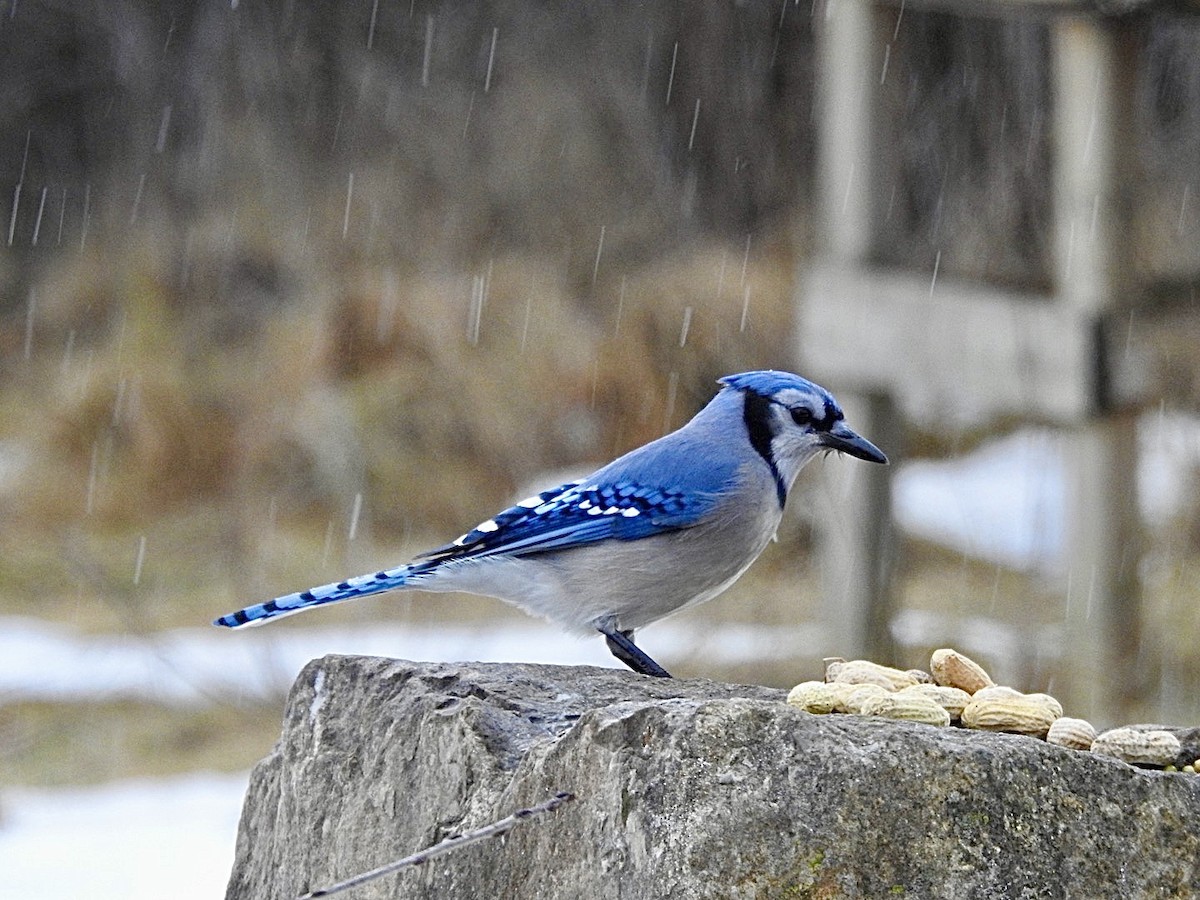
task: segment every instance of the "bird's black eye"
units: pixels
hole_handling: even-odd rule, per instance
[[[801,408],[791,408],[790,410],[793,420],[797,426],[805,427],[811,424],[813,420],[813,415],[808,409],[800,407]]]

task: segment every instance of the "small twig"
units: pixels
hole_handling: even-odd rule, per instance
[[[447,838],[438,844],[416,853],[346,880],[302,895],[298,900],[305,900],[332,895],[364,884],[409,866],[421,865],[437,857],[483,840],[504,835],[522,822],[536,815],[555,811],[562,805],[575,799],[574,793],[558,792],[553,797],[527,808],[520,809],[505,818],[488,824],[474,830]]]

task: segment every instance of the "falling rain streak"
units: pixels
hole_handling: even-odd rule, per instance
[[[462,137],[465,139],[468,133],[473,113],[475,101],[475,91],[472,91],[470,95],[462,132]]]
[[[32,246],[37,246],[47,197],[48,187],[43,187],[41,195],[32,238]]]
[[[477,346],[479,338],[480,327],[485,295],[484,280],[482,276],[473,276],[469,313],[467,340],[471,346]]]
[[[852,161],[847,168],[846,183],[846,187],[843,195],[841,211],[844,215],[848,211],[852,194],[852,189],[854,185],[856,166]]]
[[[648,29],[646,37],[646,41],[645,52],[643,60],[643,69],[639,95],[641,101],[644,103],[648,97],[653,48],[653,37],[652,32]]]
[[[665,104],[669,106],[673,88],[679,43],[675,42],[673,47],[671,64],[667,87],[666,91]]]
[[[98,478],[100,445],[98,440],[93,442],[90,461],[85,503],[85,514],[90,515],[94,512],[95,498]]]
[[[664,433],[671,431],[674,410],[678,387],[678,372],[672,371],[669,376],[666,402],[664,411],[663,428]]]
[[[422,65],[421,83],[422,87],[427,87],[429,83],[431,55],[433,42],[434,26],[434,18],[432,14],[426,14],[424,46]]]
[[[354,541],[356,537],[362,509],[363,501],[363,496],[361,492],[356,492],[353,503],[351,513],[348,532],[348,541]]]
[[[67,190],[64,186],[62,190],[60,208],[60,212],[57,231],[57,237],[56,244],[61,246],[65,219],[67,198]]]
[[[139,538],[133,577],[133,586],[139,585],[141,578],[145,556],[146,546],[146,536],[142,534]]]
[[[127,382],[126,378],[120,378],[117,383],[117,388],[113,406],[113,411],[111,421],[111,426],[116,427],[120,422],[123,409],[123,404],[126,392]]]
[[[14,188],[12,206],[7,237],[8,247],[13,245],[16,224],[21,196],[30,150],[31,130],[27,130],[24,152],[21,168],[17,182]]]
[[[73,353],[76,335],[76,329],[69,329],[64,354],[60,369],[60,375],[65,378],[69,374]]]
[[[526,351],[532,310],[532,293],[526,297],[525,311],[524,316],[519,350],[522,355]]]
[[[614,331],[614,338],[619,336],[625,298],[627,281],[626,276],[622,275],[620,282],[620,287],[618,297],[618,302],[615,320]]]
[[[479,341],[482,316],[488,293],[492,272],[492,262],[489,261],[487,270],[484,275],[473,276],[469,311],[467,341],[472,346],[477,346]]]
[[[172,105],[166,104],[163,109],[155,149],[155,153],[162,154],[165,148],[168,135],[172,111]]]
[[[146,173],[142,173],[139,179],[137,188],[130,216],[129,224],[132,226],[136,224],[144,191],[146,179]]]
[[[81,228],[80,241],[80,250],[84,250],[90,221],[90,206],[91,198],[90,183],[85,183],[84,199]]]
[[[348,182],[342,229],[342,240],[346,239],[348,232],[354,186],[354,173],[350,172],[348,176]]]
[[[1063,264],[1063,279],[1068,280],[1072,275],[1072,270],[1074,255],[1076,222],[1073,220],[1069,223],[1068,230],[1067,247]]]
[[[373,0],[371,15],[367,38],[366,47],[368,51],[372,49],[377,19],[379,0]]]
[[[18,180],[18,184],[23,183],[25,178],[29,156],[31,143],[31,129],[27,129],[26,139],[23,154],[23,158]]]
[[[12,205],[7,236],[7,245],[12,247],[14,238],[17,217],[19,206],[22,187],[22,183],[18,181],[14,188]]]
[[[23,349],[23,355],[25,360],[31,359],[34,325],[34,319],[36,311],[37,301],[37,294],[35,289],[31,288],[28,297]]]
[[[592,277],[592,286],[594,287],[597,281],[598,273],[599,268],[603,251],[606,228],[606,226],[601,225],[600,232]]]
[[[499,28],[493,28],[484,87],[484,94],[489,93],[491,84]]]
[[[690,328],[693,314],[693,306],[687,306],[684,310],[679,342],[679,347],[683,348],[686,343]]]

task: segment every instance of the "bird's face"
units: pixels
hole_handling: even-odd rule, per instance
[[[789,487],[802,467],[820,451],[838,451],[869,462],[887,464],[887,458],[875,445],[855,432],[846,424],[843,412],[831,394],[820,386],[794,375],[776,372],[753,372],[721,379],[724,383],[745,392],[745,420],[751,442],[774,468],[785,489]]]
[[[886,464],[888,459],[875,445],[855,432],[846,424],[842,410],[832,396],[815,384],[812,389],[784,388],[771,396],[772,439],[771,448],[777,466],[789,482],[804,464],[819,451],[826,450],[841,452],[865,461]]]

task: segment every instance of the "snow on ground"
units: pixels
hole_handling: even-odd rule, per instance
[[[1063,563],[1070,454],[1069,434],[1061,430],[1029,428],[989,441],[972,453],[944,461],[922,460],[903,463],[896,475],[893,506],[899,526],[908,533],[974,556],[1018,568],[1045,571],[1057,569]],[[1139,455],[1138,486],[1141,515],[1151,525],[1186,511],[1184,505],[1195,489],[1200,465],[1200,419],[1157,411],[1143,416],[1138,427]]]
[[[97,787],[64,789],[6,789],[0,796],[0,896],[17,900],[164,900],[210,900],[223,896],[233,861],[237,822],[247,781],[246,775],[195,774],[171,779],[120,782]]]
[[[1024,431],[990,443],[970,455],[946,461],[917,461],[905,463],[897,475],[894,491],[894,509],[899,526],[911,534],[974,556],[1018,568],[1051,569],[1061,558],[1064,533],[1065,478],[1060,439],[1050,431]]]
[[[243,633],[203,626],[145,635],[78,635],[67,627],[30,618],[0,618],[0,698],[15,696],[47,700],[136,698],[169,703],[204,703],[214,699],[245,700],[283,694],[305,662],[330,653],[377,655],[418,660],[526,661],[565,664],[614,664],[601,642],[566,637],[552,626],[531,620],[516,627],[436,627],[386,624],[347,628],[280,628]]]

